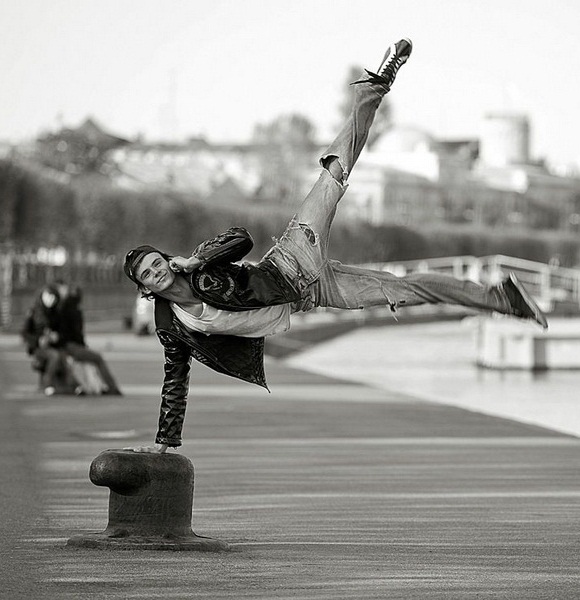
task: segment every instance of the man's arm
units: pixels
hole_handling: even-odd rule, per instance
[[[213,265],[239,261],[253,248],[253,240],[250,234],[243,228],[230,228],[224,233],[202,243],[195,249],[191,257],[187,258],[176,256],[169,261],[170,268],[176,272],[181,272],[190,273],[195,270],[210,264]]]
[[[186,345],[166,340],[164,344],[165,361],[164,366],[165,375],[161,395],[161,401],[159,423],[154,445],[150,446],[130,448],[139,452],[164,453],[168,447],[178,448],[182,442],[182,429],[185,416],[189,386],[189,379],[191,363],[191,353]]]
[[[193,257],[200,261],[203,266],[211,264],[213,265],[239,261],[250,252],[254,244],[252,237],[246,229],[233,227],[221,234],[200,244],[193,252]]]

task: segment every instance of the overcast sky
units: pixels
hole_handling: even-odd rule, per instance
[[[329,138],[337,124],[341,89],[349,66],[356,63],[375,70],[389,41],[409,36],[414,42],[413,57],[401,71],[391,96],[396,122],[421,126],[437,136],[453,137],[478,136],[483,115],[488,111],[509,110],[528,112],[532,123],[532,154],[556,163],[580,161],[580,2],[576,0],[58,0],[2,0],[0,7],[0,139],[19,140],[62,125],[75,126],[90,115],[111,132],[127,137],[143,134],[148,139],[202,135],[213,141],[246,141],[256,122],[266,122],[286,112],[299,112],[311,119],[322,142]]]

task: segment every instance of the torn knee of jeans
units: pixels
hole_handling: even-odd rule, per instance
[[[315,247],[318,243],[318,236],[307,223],[299,222],[298,225],[299,227],[304,233],[309,242]]]
[[[340,161],[339,157],[335,155],[329,155],[321,158],[320,161],[322,167],[328,171],[336,181],[338,181],[341,185],[345,183],[348,177],[348,171],[344,167]]]
[[[395,300],[391,300],[385,289],[384,285],[380,285],[381,290],[392,313],[396,313],[397,307],[401,303]]]

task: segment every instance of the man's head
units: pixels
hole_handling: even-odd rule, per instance
[[[162,292],[168,288],[174,283],[175,277],[175,273],[170,269],[169,264],[170,256],[154,247],[149,245],[142,245],[128,252],[125,258],[124,267],[124,271],[128,278],[137,284],[138,288],[142,293],[147,294],[151,293],[156,294]]]

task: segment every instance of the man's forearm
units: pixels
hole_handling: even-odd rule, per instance
[[[183,425],[187,406],[188,380],[188,376],[186,379],[176,378],[178,379],[165,380],[162,391],[162,396],[157,434],[154,442],[161,444],[166,444],[169,446],[177,446],[181,445]]]
[[[242,259],[253,247],[253,240],[248,231],[243,228],[230,228],[225,232],[211,239],[204,242],[197,247],[193,253],[193,256],[200,260],[204,264],[214,264],[230,262],[235,262]]]
[[[189,380],[191,357],[189,350],[178,344],[165,346],[165,360],[164,367],[165,375],[161,393],[161,403],[156,443],[175,447],[181,445],[181,438],[187,403],[187,397],[189,389]]]

